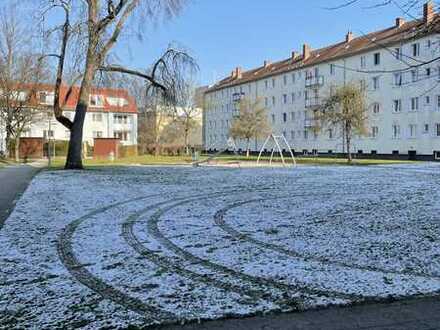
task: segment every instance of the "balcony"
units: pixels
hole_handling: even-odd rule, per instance
[[[244,98],[245,94],[246,93],[234,93],[232,96],[232,100],[234,103],[238,103],[239,102]]]
[[[305,99],[305,108],[316,108],[321,106],[322,105],[322,101],[321,98],[317,97],[311,97],[313,98],[309,98]]]
[[[310,118],[306,118],[304,121],[304,128],[306,129],[310,129],[314,128],[318,126],[318,121],[316,119]]]
[[[305,83],[305,87],[308,88],[320,87],[324,85],[324,76],[318,75],[320,76],[312,76],[306,77]]]

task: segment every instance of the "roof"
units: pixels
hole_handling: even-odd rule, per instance
[[[423,19],[415,20],[408,22],[404,22],[400,19],[401,24],[392,27],[349,40],[315,50],[311,50],[310,55],[306,58],[301,54],[289,58],[272,64],[268,64],[257,68],[242,72],[241,75],[233,74],[215,84],[206,91],[207,93],[242,84],[258,80],[297,69],[304,68],[350,56],[376,49],[383,48],[384,45],[389,45],[397,43],[434,32],[435,29],[426,29],[426,25]],[[435,22],[438,22],[440,16],[435,15]]]
[[[92,87],[90,95],[99,95],[104,96],[104,101],[103,106],[95,106],[89,105],[88,111],[95,112],[105,112],[128,113],[137,113],[138,111],[135,99],[130,95],[128,91],[124,89],[102,88]],[[67,95],[71,86],[62,85],[60,91],[60,102],[63,110],[71,111],[75,111],[79,99],[80,87],[78,86],[73,86],[67,98]],[[26,87],[20,87],[29,90],[35,93],[42,92],[53,92],[55,88],[55,85],[45,84],[39,84],[33,85],[27,84]],[[108,98],[122,98],[128,102],[123,105],[110,105]],[[32,102],[38,102],[37,100]]]

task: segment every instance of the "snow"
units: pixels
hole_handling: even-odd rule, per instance
[[[427,163],[414,165],[355,167],[241,168],[209,167],[126,167],[67,172],[63,171],[43,172],[34,179],[0,233],[0,329],[23,328],[73,328],[96,329],[107,327],[145,326],[159,323],[180,322],[315,308],[332,304],[348,304],[374,300],[440,293],[440,222],[437,216],[440,209],[440,165]]]

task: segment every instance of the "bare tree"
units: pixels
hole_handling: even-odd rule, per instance
[[[176,114],[175,115],[177,121],[181,123],[183,129],[184,139],[185,152],[188,156],[190,148],[189,138],[192,130],[196,128],[198,123],[196,119],[201,116],[202,109],[200,105],[200,97],[204,97],[200,94],[204,91],[197,88],[193,80],[191,79],[184,85],[179,94],[175,109]]]
[[[261,100],[251,101],[245,98],[240,101],[239,106],[239,115],[233,121],[231,125],[230,132],[231,137],[235,139],[244,139],[246,142],[246,156],[250,157],[250,143],[252,138],[258,139],[267,136],[270,131],[270,126],[267,119],[266,108],[261,105]]]
[[[350,164],[352,161],[352,156],[351,152],[352,140],[355,134],[362,136],[367,134],[367,123],[368,117],[364,90],[360,87],[354,84],[348,84],[338,88],[330,97],[325,100],[323,104],[315,113],[315,125],[314,129],[317,131],[327,128],[337,131],[338,130],[343,131],[342,135],[347,148],[347,159]]]
[[[44,63],[37,56],[32,53],[32,40],[30,37],[29,28],[23,25],[23,22],[19,21],[20,14],[15,6],[1,8],[0,15],[0,120],[5,127],[6,133],[5,141],[7,154],[14,145],[15,151],[15,159],[19,162],[19,152],[20,138],[26,129],[41,116],[41,111],[35,101],[36,97],[36,85],[43,77],[44,72],[43,67]]]
[[[64,13],[65,19],[61,29],[61,37],[58,44],[58,54],[46,54],[58,58],[54,111],[56,119],[71,131],[68,154],[65,169],[82,169],[82,141],[84,121],[89,102],[90,91],[97,72],[117,72],[136,76],[145,80],[147,87],[159,90],[164,100],[171,102],[175,101],[175,95],[182,85],[182,72],[195,67],[194,60],[185,53],[174,48],[168,49],[161,58],[148,69],[143,71],[126,68],[122,66],[111,62],[111,51],[117,43],[124,29],[128,28],[136,16],[142,16],[144,20],[155,20],[163,15],[170,17],[176,14],[184,4],[184,0],[89,0],[85,1],[61,0],[48,0],[43,12],[61,8]],[[60,88],[63,81],[64,69],[66,62],[69,58],[69,43],[73,37],[82,41],[85,51],[84,61],[77,61],[83,65],[79,71],[80,87],[79,98],[74,119],[73,121],[63,116],[60,100]]]

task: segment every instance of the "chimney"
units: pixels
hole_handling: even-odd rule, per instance
[[[347,43],[351,42],[354,38],[354,36],[352,32],[350,30],[346,35],[346,43]]]
[[[395,19],[397,20],[396,21],[395,26],[396,28],[400,28],[404,25],[405,21],[403,18],[399,17]]]
[[[303,59],[305,60],[309,58],[311,54],[311,48],[308,44],[304,44],[303,47]]]
[[[270,66],[271,64],[272,63],[268,60],[265,60],[264,63],[264,68],[266,68]]]
[[[294,60],[297,56],[297,52],[296,51],[292,51],[291,55],[291,59]]]
[[[424,11],[423,9],[424,17],[424,23],[426,24],[430,24],[433,20],[435,12],[434,10],[434,6],[432,1],[428,1],[428,2],[424,4]]]
[[[237,79],[241,79],[242,77],[242,69],[240,67],[236,67],[235,72],[235,78]]]

